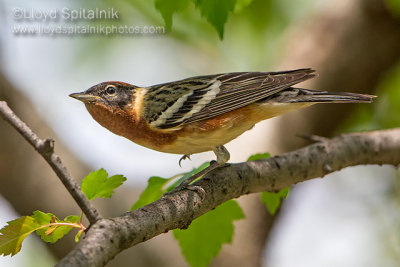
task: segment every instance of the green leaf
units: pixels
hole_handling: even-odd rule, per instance
[[[251,155],[247,160],[247,161],[251,161],[265,159],[270,157],[270,154],[268,153],[259,153],[257,154]]]
[[[35,219],[29,216],[24,216],[17,219],[8,222],[8,225],[0,229],[0,255],[3,254],[4,256],[12,254],[12,256],[18,253],[21,249],[22,243],[27,236],[38,228],[39,226],[35,220]]]
[[[130,210],[134,210],[144,206],[157,200],[166,192],[168,192],[172,190],[182,182],[182,181],[209,166],[209,162],[205,162],[200,167],[196,168],[191,171],[184,174],[176,175],[170,178],[163,178],[154,176],[149,178],[147,187],[145,189],[141,194],[137,202],[136,201]],[[180,176],[182,176],[173,183],[166,189],[163,188],[168,182]]]
[[[400,17],[400,1],[398,0],[386,0],[387,6],[388,4],[389,9],[392,13],[398,17]]]
[[[282,200],[288,195],[289,191],[290,188],[285,188],[276,193],[268,192],[262,192],[261,194],[261,198],[263,202],[266,206],[271,215],[274,215],[278,209],[280,205]],[[259,160],[269,158],[271,154],[267,153],[259,153],[261,154],[256,154],[249,157],[247,161]]]
[[[174,236],[178,241],[182,250],[182,252],[188,263],[193,267],[201,267],[208,266],[211,261],[219,252],[221,250],[222,244],[232,242],[234,231],[233,221],[244,218],[244,214],[235,200],[229,200],[207,213],[193,221],[187,230],[181,230],[177,229],[173,231]]]
[[[168,189],[165,191],[168,192],[172,190],[181,183],[181,182],[190,177],[201,171],[209,166],[210,164],[209,162],[205,162],[197,168],[192,169],[192,171],[185,173],[182,177],[178,179],[170,186],[169,185]],[[201,177],[200,177],[194,181],[192,182],[198,181],[196,180],[201,179]]]
[[[276,193],[268,192],[262,192],[261,194],[261,198],[263,202],[266,206],[270,214],[273,215],[275,214],[281,204],[282,200],[286,198],[289,192],[290,188],[285,188]]]
[[[71,215],[66,217],[65,217],[63,221],[63,222],[78,223],[80,220],[81,219],[80,216],[75,215]]]
[[[12,256],[19,252],[25,238],[31,233],[35,231],[46,242],[54,243],[70,231],[75,226],[63,225],[56,225],[60,223],[68,223],[75,224],[80,221],[80,216],[68,216],[62,221],[58,220],[52,213],[44,213],[40,211],[35,211],[32,216],[24,216],[7,223],[9,224],[0,230],[0,255],[2,254],[5,256],[11,254]]]
[[[191,0],[155,0],[155,6],[157,10],[159,10],[165,22],[166,26],[167,29],[170,30],[172,25],[172,18],[174,13],[181,10],[185,8],[189,5],[190,1]]]
[[[146,188],[141,194],[138,201],[132,206],[130,210],[134,210],[144,206],[160,198],[164,192],[163,187],[170,179],[163,178],[159,177],[150,177],[148,181],[148,185]]]
[[[207,19],[213,26],[217,31],[219,35],[220,39],[223,39],[224,31],[224,26],[228,18],[228,14],[234,10],[236,2],[236,0],[196,0],[196,6],[200,9],[201,15]]]
[[[121,175],[115,175],[108,178],[107,172],[103,169],[100,169],[91,173],[82,180],[81,188],[85,195],[91,200],[98,197],[110,198],[114,192],[113,190],[118,187],[122,185],[122,183],[127,179]]]
[[[51,226],[39,228],[36,232],[44,241],[50,243],[54,243],[66,235],[71,230],[75,227],[74,226],[64,225],[56,225],[63,223],[74,223],[72,224],[78,223],[80,219],[79,216],[67,216],[63,221],[59,220],[56,216],[50,213],[44,213],[40,211],[34,211],[32,216],[39,225],[42,226],[52,224]]]
[[[39,225],[46,225],[51,223],[53,218],[56,219],[58,219],[53,214],[49,213],[44,213],[38,210],[33,212],[33,216],[32,216]]]

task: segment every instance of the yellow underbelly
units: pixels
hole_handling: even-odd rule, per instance
[[[206,121],[195,122],[184,127],[173,144],[168,144],[160,148],[152,148],[163,152],[181,154],[193,154],[212,150],[219,145],[223,145],[236,138],[246,131],[251,129],[257,123],[263,120],[274,117],[292,110],[311,105],[310,103],[298,103],[294,104],[275,103],[271,104],[255,104],[242,108],[240,112],[234,111],[226,113]]]
[[[219,128],[211,131],[193,130],[189,134],[183,135],[178,137],[172,145],[166,145],[160,149],[163,152],[179,154],[193,154],[212,150],[216,147],[227,143],[232,140],[236,138],[244,132],[252,128],[255,125],[251,123],[242,123],[241,125],[229,126]]]
[[[124,137],[140,145],[162,152],[178,154],[193,154],[212,150],[218,146],[223,145],[236,138],[243,133],[251,128],[257,123],[263,120],[274,117],[292,110],[311,105],[313,103],[297,103],[293,104],[281,103],[255,103],[236,110],[231,111],[212,118],[188,124],[179,129],[168,129],[164,130],[156,129],[151,129],[147,122],[143,120],[136,121],[132,119],[138,114],[129,114],[120,110],[114,112],[104,105],[86,105],[88,110],[95,120],[103,126],[116,134]]]

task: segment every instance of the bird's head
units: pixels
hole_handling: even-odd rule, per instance
[[[113,82],[104,82],[93,86],[83,92],[77,93],[73,93],[68,95],[83,102],[91,116],[100,124],[116,134],[128,137],[134,132],[132,129],[132,122],[138,121],[138,117],[135,110],[135,102],[137,90],[139,87],[125,83],[111,81]]]
[[[137,87],[127,83],[119,82],[105,82],[97,84],[91,87],[87,90],[83,92],[70,94],[69,96],[81,101],[88,107],[90,106],[97,105],[105,107],[109,109],[119,109],[123,110],[128,107],[132,105],[134,94]]]

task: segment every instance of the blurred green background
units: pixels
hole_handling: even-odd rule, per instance
[[[0,100],[4,100],[42,137],[55,137],[56,150],[78,180],[92,170],[104,168],[111,174],[124,174],[128,179],[127,185],[118,190],[112,201],[96,201],[105,216],[116,216],[127,210],[136,199],[150,176],[168,177],[193,168],[214,157],[211,153],[195,155],[180,168],[178,164],[179,155],[169,155],[143,148],[105,130],[92,119],[82,104],[68,97],[69,93],[82,91],[99,82],[117,80],[143,86],[166,82],[197,75],[239,71],[272,71],[309,67],[315,68],[320,76],[303,85],[312,89],[369,93],[379,95],[374,104],[354,105],[321,105],[263,122],[228,145],[233,163],[243,161],[258,151],[275,154],[294,149],[306,144],[294,135],[299,133],[331,136],[344,132],[400,127],[400,0],[339,0],[334,2],[323,0],[220,0],[174,1],[170,0],[76,1],[43,1],[39,2],[2,0],[0,4]],[[237,223],[235,240],[232,245],[225,245],[221,254],[212,262],[212,266],[396,266],[400,259],[399,224],[399,172],[392,167],[353,167],[322,179],[296,185],[277,217],[270,217],[256,195],[239,198],[247,219]],[[3,120],[0,124],[0,225],[18,216],[30,214],[36,209],[55,213],[60,217],[80,212],[49,168]],[[107,266],[130,266],[133,259],[136,266],[187,266],[176,243],[168,233],[124,252]],[[31,237],[20,254],[12,258],[0,258],[0,266],[51,266],[74,246],[72,238],[47,247],[36,238]],[[161,33],[121,34],[40,34],[40,28],[85,27],[129,27],[163,29]],[[65,8],[79,11],[112,8],[117,11],[119,19],[69,21],[60,16]],[[57,10],[59,19],[45,20],[42,14]]]

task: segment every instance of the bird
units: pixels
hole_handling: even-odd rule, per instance
[[[103,82],[93,86],[83,92],[70,94],[69,96],[81,101],[85,104],[87,110],[98,123],[115,134],[122,136],[144,147],[163,152],[183,155],[179,162],[193,154],[209,151],[213,151],[216,156],[216,161],[212,161],[206,169],[182,182],[175,190],[188,189],[191,182],[214,169],[224,165],[228,162],[230,155],[224,145],[253,127],[256,123],[291,111],[310,106],[317,103],[370,103],[375,96],[371,95],[345,92],[331,92],[314,90],[294,87],[299,83],[315,77],[317,72],[310,68],[273,72],[237,72],[198,76],[176,81],[145,87],[137,86],[122,82],[114,81]]]

